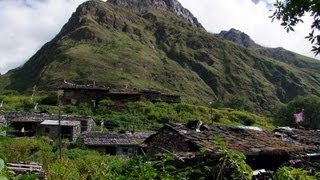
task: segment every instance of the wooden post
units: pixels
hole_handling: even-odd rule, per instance
[[[57,94],[58,98],[58,109],[59,107],[58,115],[58,119],[59,135],[59,157],[61,160],[62,156],[62,144],[61,129],[61,107],[60,96],[62,95],[60,91],[59,90]]]

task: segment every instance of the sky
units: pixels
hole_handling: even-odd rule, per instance
[[[55,35],[58,34],[62,27],[68,20],[76,9],[77,6],[87,0],[0,0],[0,73],[3,74],[12,69],[21,66],[47,42],[54,38]],[[256,42],[261,45],[268,47],[281,47],[312,57],[311,46],[309,42],[304,37],[308,35],[311,18],[304,19],[305,23],[296,27],[294,33],[286,33],[280,25],[280,22],[271,23],[269,16],[273,13],[270,9],[275,0],[183,0],[179,0],[181,4],[192,12],[209,32],[218,33],[222,30],[227,30],[234,28],[246,33]]]

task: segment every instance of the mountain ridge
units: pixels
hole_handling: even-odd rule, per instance
[[[98,1],[89,1],[80,5],[75,12],[56,37],[45,45],[22,67],[11,71],[0,78],[0,90],[16,90],[22,92],[30,91],[35,84],[40,91],[48,92],[53,91],[65,80],[81,84],[87,84],[94,81],[98,84],[109,86],[122,86],[127,85],[138,88],[152,88],[175,94],[181,94],[183,101],[194,103],[206,104],[210,101],[225,102],[235,97],[244,98],[251,105],[257,109],[267,109],[276,104],[287,102],[298,95],[313,94],[320,96],[320,85],[319,62],[284,50],[270,49],[259,46],[247,47],[240,44],[228,41],[221,36],[212,34],[199,27],[193,26],[174,12],[161,9],[153,8],[137,12],[109,3]]]
[[[187,22],[196,27],[203,28],[203,27],[189,10],[185,8],[176,0],[109,0],[106,2],[117,6],[121,6],[129,9],[130,10],[141,12],[151,8],[153,9],[168,10],[173,12],[179,16],[185,19]]]

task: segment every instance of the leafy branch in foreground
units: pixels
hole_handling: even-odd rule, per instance
[[[5,167],[4,161],[1,159],[0,158],[0,180],[7,180],[7,178],[5,176],[1,175],[2,173],[2,171]]]
[[[285,28],[287,32],[294,31],[294,26],[295,26],[300,23],[303,23],[302,17],[306,14],[310,14],[313,18],[313,21],[311,25],[311,31],[308,36],[305,37],[311,42],[312,46],[313,44],[312,50],[316,56],[320,53],[320,32],[319,34],[320,28],[320,3],[319,1],[311,0],[287,0],[283,1],[277,0],[278,1],[274,4],[276,8],[276,9],[272,16],[269,17],[272,18],[272,21],[276,19],[282,22],[281,25]]]
[[[245,159],[246,159],[244,154],[239,152],[236,152],[227,148],[224,141],[220,138],[219,137],[215,137],[215,141],[217,144],[219,148],[219,150],[223,155],[220,159],[221,164],[219,172],[217,176],[217,179],[222,179],[224,171],[228,171],[228,169],[232,171],[231,177],[234,179],[242,179],[251,180],[253,175],[253,172],[251,168],[245,161]]]

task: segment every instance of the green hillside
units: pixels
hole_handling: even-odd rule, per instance
[[[23,93],[29,92],[35,84],[40,91],[47,92],[52,92],[66,80],[81,84],[88,84],[94,81],[99,85],[114,86],[123,86],[127,85],[138,88],[152,88],[171,93],[181,94],[184,102],[206,104],[210,101],[225,102],[232,98],[239,97],[246,99],[257,109],[267,109],[276,104],[289,101],[298,95],[311,94],[320,96],[320,61],[308,58],[280,49],[269,49],[256,45],[252,47],[243,45],[229,41],[220,36],[208,32],[199,25],[195,26],[188,21],[171,10],[149,6],[144,9],[140,5],[138,10],[100,1],[89,1],[79,6],[68,22],[54,39],[46,44],[22,67],[11,71],[0,78],[0,90],[16,90]],[[248,41],[249,45],[255,42]],[[125,0],[129,2],[134,0]]]

